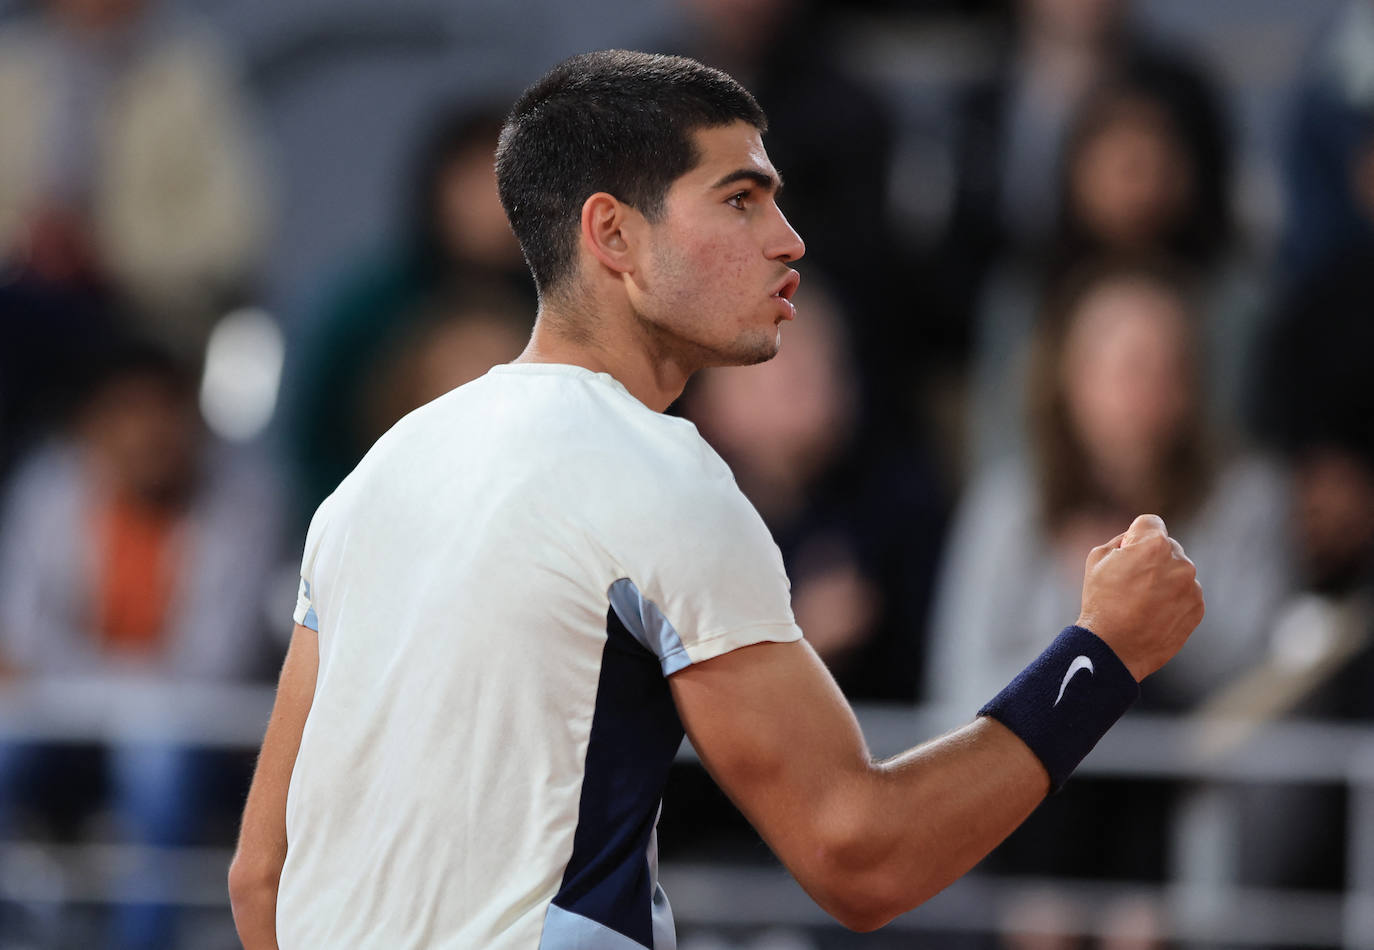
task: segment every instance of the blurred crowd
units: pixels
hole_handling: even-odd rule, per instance
[[[1146,685],[1141,706],[1165,713],[1374,719],[1374,47],[1374,0],[1341,0],[1288,76],[1273,133],[1277,214],[1240,214],[1238,108],[1197,48],[1143,28],[1129,0],[829,4],[799,0],[679,0],[672,29],[651,45],[723,67],[757,94],[771,121],[765,145],[788,182],[784,210],[808,242],[797,311],[778,358],[759,368],[703,372],[675,406],[727,460],[782,547],[799,623],[852,700],[939,704],[970,716],[1076,615],[1085,554],[1145,511],[1160,513],[1198,565],[1209,603],[1205,622],[1177,660]],[[0,680],[10,686],[81,676],[156,684],[270,682],[285,645],[295,558],[311,513],[382,432],[407,412],[520,352],[538,302],[497,198],[491,156],[512,88],[468,89],[417,125],[403,181],[386,182],[399,224],[324,272],[298,275],[311,294],[274,300],[263,278],[280,227],[280,146],[266,133],[246,64],[176,4],[151,0],[43,0],[0,21]],[[0,841],[112,839],[150,846],[224,842],[234,832],[206,787],[243,789],[243,759],[167,742],[56,743],[10,734],[0,739]],[[1163,880],[1167,824],[1183,791],[1141,783],[1080,782],[1044,807],[989,863],[1006,871]],[[924,204],[942,211],[911,227],[911,122],[882,80],[833,40],[844,16],[920,30],[928,19],[977,36],[981,65],[952,80],[938,136],[950,173],[929,178]],[[1255,835],[1248,884],[1340,887],[1343,837],[1341,803],[1255,799],[1253,821],[1285,832]],[[1000,946],[1068,949],[1091,930],[1110,948],[1160,947],[1158,908],[1132,901],[1085,922],[1050,896],[1005,919]],[[267,380],[270,427],[215,426],[216,385],[261,376],[260,349],[223,353],[266,308],[285,339],[285,373]],[[664,856],[707,854],[740,825],[702,781],[685,775],[664,813]],[[170,906],[131,897],[99,924],[110,947],[169,948],[187,928]],[[63,946],[62,924],[0,894],[0,947]],[[530,61],[527,82],[551,63]]]

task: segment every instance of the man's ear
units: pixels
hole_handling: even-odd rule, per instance
[[[598,192],[587,198],[582,207],[580,224],[582,243],[599,262],[616,274],[627,274],[633,272],[635,265],[634,247],[634,226],[635,210],[608,193]]]

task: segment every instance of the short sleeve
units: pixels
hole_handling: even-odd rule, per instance
[[[302,561],[296,606],[293,615],[294,622],[317,632],[320,628],[316,567],[327,517],[327,507],[331,499],[327,498],[320,506],[313,517],[307,535]]]
[[[297,601],[293,617],[294,622],[317,632],[319,631],[319,619],[311,597],[311,584],[305,577],[301,577],[299,587]]]
[[[607,593],[614,616],[630,634],[657,657],[665,676],[745,646],[763,642],[791,642],[802,638],[791,608],[790,587],[779,550],[757,512],[728,476],[708,483],[710,490],[679,501],[667,517],[644,519],[624,562],[625,575],[612,582]],[[650,537],[642,527],[652,525],[660,532]]]

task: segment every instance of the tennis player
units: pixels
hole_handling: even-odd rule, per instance
[[[249,798],[229,883],[237,927],[247,949],[668,950],[676,945],[669,904],[657,881],[655,826],[668,769],[685,730],[705,765],[812,898],[846,927],[872,930],[946,887],[1013,830],[1069,773],[1138,695],[1138,682],[1174,655],[1204,613],[1193,565],[1149,514],[1087,556],[1081,616],[967,726],[888,761],[874,762],[847,703],[795,624],[779,551],[724,464],[688,422],[662,414],[698,368],[764,362],[776,353],[805,247],[776,204],[782,183],[761,142],[766,119],[751,96],[728,76],[687,59],[614,51],[578,56],[554,68],[514,105],[496,159],[502,200],[540,291],[538,322],[522,357],[410,414],[386,434],[318,510],[308,533],[292,639]]]

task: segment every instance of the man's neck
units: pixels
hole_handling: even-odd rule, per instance
[[[596,321],[547,302],[541,307],[530,341],[515,363],[556,363],[574,365],[609,374],[619,382],[638,400],[654,411],[661,412],[680,396],[687,380],[697,367],[686,365],[676,353],[637,319]]]

